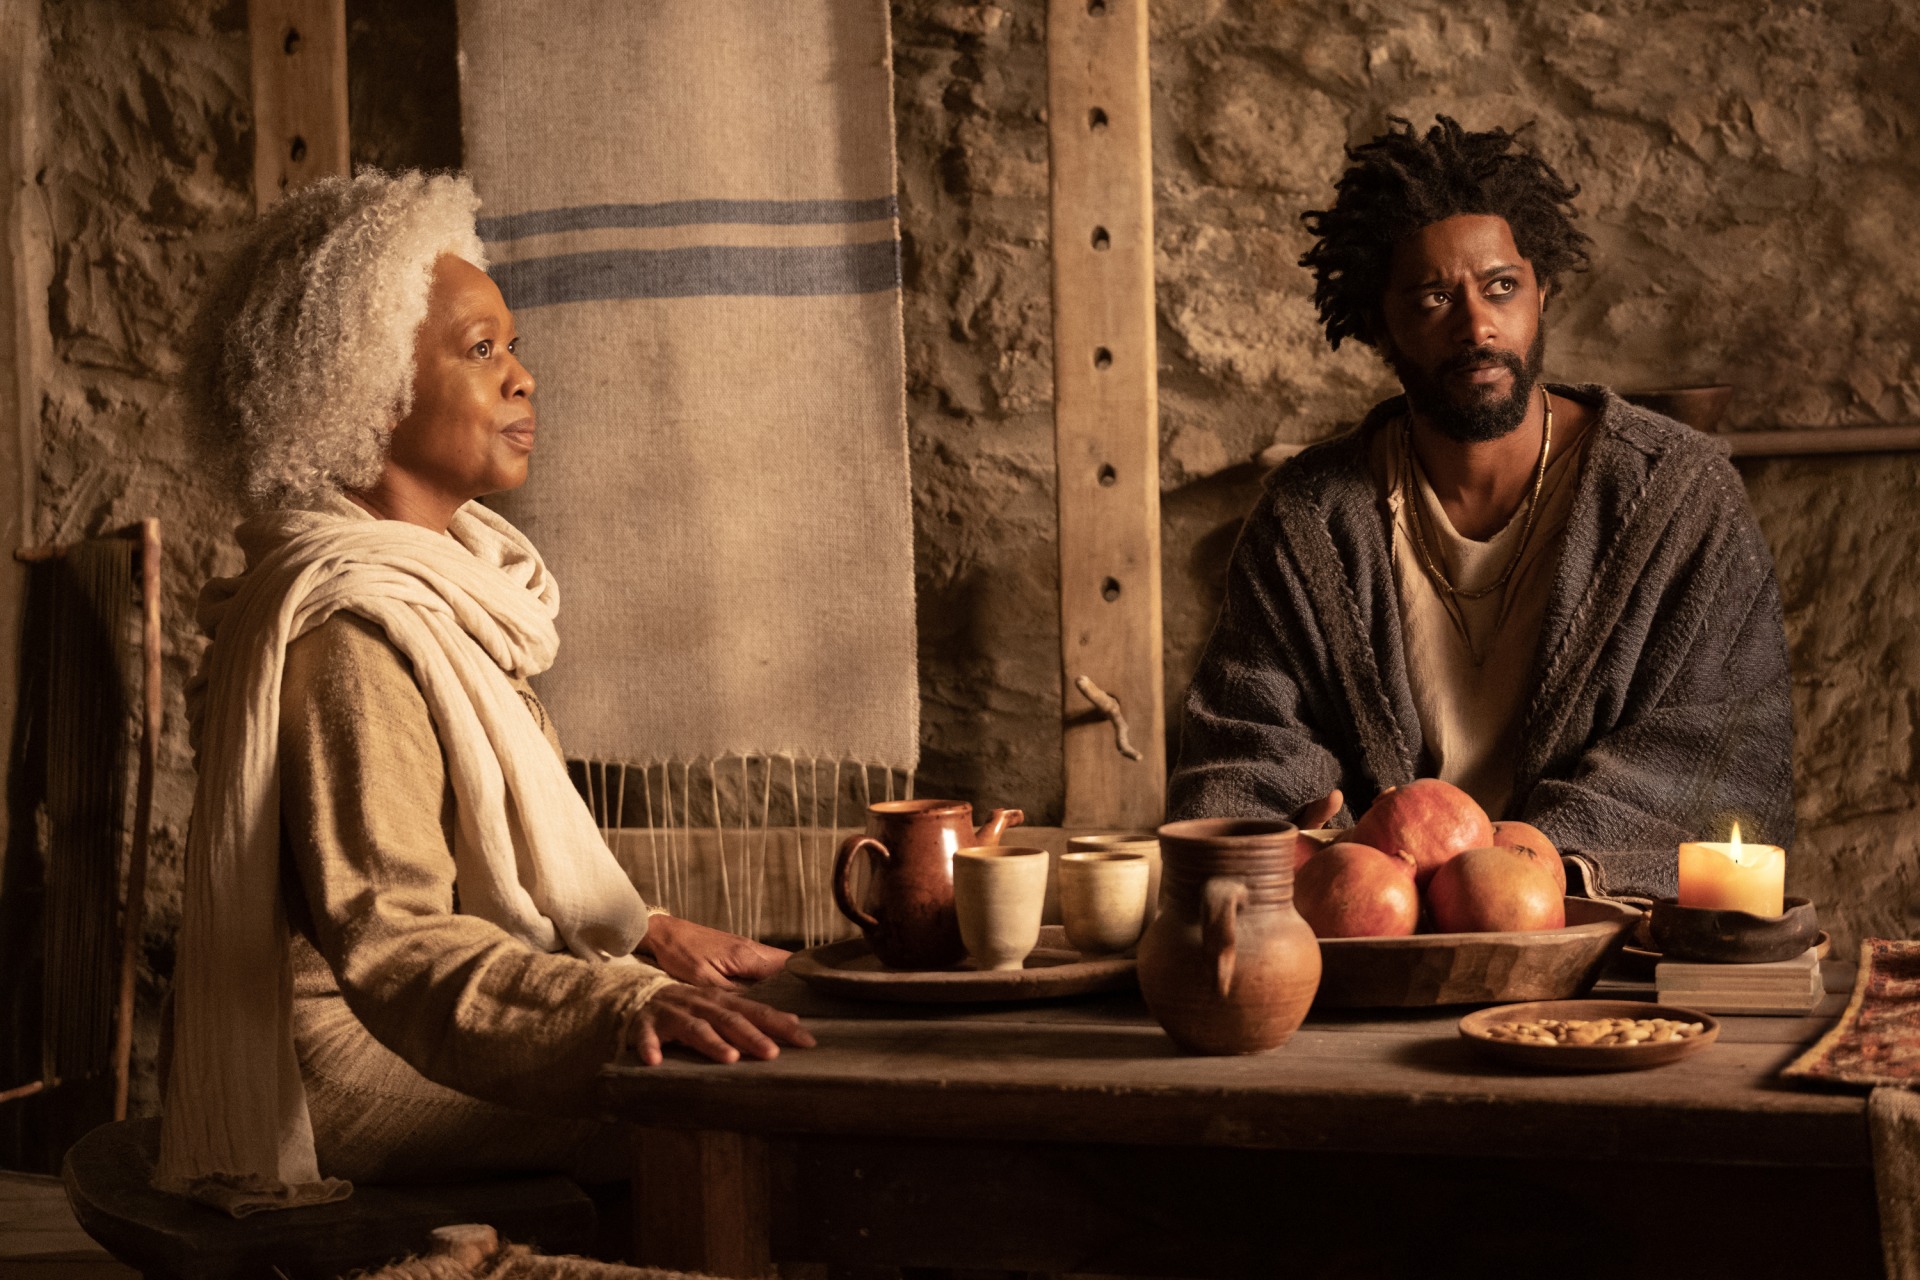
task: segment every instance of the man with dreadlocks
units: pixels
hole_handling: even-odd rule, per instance
[[[1318,240],[1300,262],[1316,274],[1315,300],[1331,345],[1353,338],[1378,350],[1406,393],[1375,407],[1356,431],[1303,452],[1273,475],[1233,554],[1223,611],[1186,698],[1181,756],[1171,782],[1170,816],[1287,816],[1306,826],[1344,825],[1381,790],[1429,775],[1460,785],[1495,817],[1531,822],[1569,853],[1591,892],[1673,894],[1676,843],[1715,836],[1737,817],[1747,833],[1784,845],[1793,831],[1789,670],[1772,560],[1724,450],[1703,434],[1628,404],[1605,388],[1542,383],[1545,311],[1563,274],[1586,268],[1588,239],[1572,225],[1575,188],[1507,131],[1468,132],[1444,116],[1422,137],[1404,120],[1350,153],[1332,208],[1304,215]]]

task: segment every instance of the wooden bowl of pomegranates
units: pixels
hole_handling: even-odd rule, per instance
[[[1565,896],[1565,927],[1545,930],[1456,933],[1417,933],[1401,937],[1321,938],[1322,975],[1315,1008],[1413,1007],[1570,999],[1587,993],[1640,915],[1636,909],[1616,902]]]
[[[1321,942],[1322,976],[1315,1003],[1318,1008],[1407,1007],[1564,999],[1586,993],[1640,916],[1639,910],[1618,903],[1568,896],[1563,860],[1546,834],[1522,822],[1494,822],[1466,792],[1440,779],[1421,779],[1383,791],[1350,829],[1301,834],[1295,849],[1294,904]]]

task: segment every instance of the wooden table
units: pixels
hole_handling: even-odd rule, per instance
[[[754,994],[806,1017],[820,1047],[728,1069],[679,1059],[657,1068],[609,1067],[601,1079],[608,1111],[641,1127],[636,1183],[639,1246],[646,1262],[732,1275],[905,1265],[1121,1275],[1450,1276],[1659,1274],[1850,1277],[1881,1274],[1864,1098],[1788,1087],[1773,1074],[1838,1015],[1851,969],[1829,965],[1829,996],[1814,1018],[1724,1017],[1720,1042],[1689,1060],[1653,1071],[1583,1076],[1526,1074],[1482,1061],[1454,1030],[1460,1011],[1316,1015],[1279,1051],[1240,1059],[1181,1056],[1133,997],[986,1011],[904,1009],[822,1000],[783,974]],[[1608,982],[1595,995],[1651,994],[1649,987]]]

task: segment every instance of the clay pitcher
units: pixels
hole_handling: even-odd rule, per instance
[[[1255,1053],[1281,1046],[1304,1019],[1320,981],[1321,961],[1317,938],[1292,905],[1295,828],[1286,822],[1238,819],[1205,819],[1170,823],[1159,828],[1163,865],[1160,909],[1138,947],[1138,979],[1149,1010],[1177,1044],[1189,1052],[1218,1055]]]
[[[966,955],[955,912],[952,865],[956,849],[997,844],[1005,829],[1024,821],[1018,809],[995,809],[986,824],[975,830],[970,804],[952,800],[922,799],[870,804],[867,835],[850,837],[837,851],[832,880],[835,901],[841,913],[860,926],[878,958],[889,968],[915,970],[955,967]],[[853,859],[864,854],[870,857],[872,874],[862,904],[854,903],[851,879]]]

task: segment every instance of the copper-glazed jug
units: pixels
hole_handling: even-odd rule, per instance
[[[869,805],[867,835],[849,837],[840,847],[834,863],[832,882],[836,905],[845,916],[860,926],[881,962],[891,968],[917,970],[950,968],[966,956],[954,908],[952,864],[956,849],[997,844],[1005,829],[1024,821],[1019,809],[995,809],[986,824],[975,830],[969,803],[949,800],[919,799]],[[855,904],[851,881],[853,859],[865,853],[870,859],[872,874],[862,903]]]

